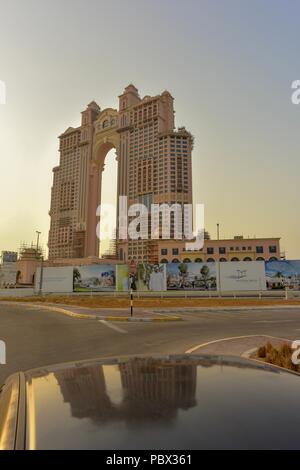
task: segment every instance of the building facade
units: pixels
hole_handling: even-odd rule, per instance
[[[161,240],[158,247],[159,253],[159,259],[160,263],[180,262],[214,262],[218,261],[222,262],[231,261],[273,261],[283,259],[285,254],[280,251],[280,238],[244,238],[241,236],[237,236],[230,239],[218,239],[220,240],[205,239],[203,248],[198,251],[186,251],[184,243],[180,241],[173,240],[167,243]]]
[[[175,131],[173,98],[167,90],[160,95],[140,97],[137,89],[131,83],[119,97],[119,110],[108,108],[102,111],[95,102],[91,102],[82,113],[81,124],[78,128],[69,127],[59,138],[60,163],[53,170],[53,184],[51,194],[51,207],[49,213],[51,219],[48,243],[49,251],[49,259],[99,258],[99,240],[96,233],[96,227],[98,223],[97,208],[101,202],[101,179],[106,155],[114,147],[118,166],[117,202],[120,196],[127,196],[127,206],[142,202],[149,210],[152,204],[192,204],[192,172],[191,159],[193,144],[193,136],[183,127]],[[158,239],[151,238],[151,219],[147,217],[147,239],[120,239],[117,224],[117,258],[123,261],[158,262],[160,258],[161,218],[159,223],[160,231]],[[171,238],[178,223],[171,213]],[[120,210],[119,204],[117,210],[117,221]],[[184,220],[180,228],[184,229]]]

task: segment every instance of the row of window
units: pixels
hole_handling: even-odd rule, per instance
[[[276,245],[270,245],[268,248],[269,253],[277,253],[277,249]],[[262,246],[256,246],[255,249],[256,253],[264,253],[264,247]],[[219,250],[219,254],[225,254],[226,252],[226,247],[219,247],[218,252]],[[214,254],[214,247],[208,247],[207,250],[207,254]],[[237,248],[231,247],[230,246],[230,251],[240,251],[240,247],[235,247]],[[247,247],[249,248],[243,247],[242,246],[242,251],[252,251],[252,247]]]
[[[269,253],[276,253],[278,248],[274,245],[270,245],[269,248]],[[256,246],[256,253],[264,253],[264,251],[263,246]],[[165,257],[168,253],[168,249],[166,248],[162,248],[161,251],[161,255]],[[207,247],[207,254],[214,254],[214,247]],[[219,254],[225,254],[226,252],[226,248],[224,247],[219,247]],[[172,249],[172,254],[177,256],[179,252],[177,247]],[[251,247],[248,247],[248,250],[251,251]],[[239,251],[238,247],[237,249],[236,247],[235,251]],[[246,247],[243,247],[243,250],[246,249]]]
[[[177,255],[179,254],[179,249],[177,248],[173,248],[172,251],[172,255],[176,256]],[[161,250],[161,255],[166,256],[168,253],[168,249],[164,248],[162,249]]]

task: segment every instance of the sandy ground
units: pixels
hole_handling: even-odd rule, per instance
[[[243,299],[207,298],[168,298],[153,297],[149,298],[134,298],[134,307],[158,308],[171,307],[179,308],[182,307],[244,307],[280,306],[291,305],[300,306],[300,300],[296,299],[284,300],[286,299]],[[40,302],[87,307],[129,308],[130,302],[129,298],[119,298],[99,296],[33,296],[35,297],[16,298],[10,297],[0,298],[0,301],[27,302]]]

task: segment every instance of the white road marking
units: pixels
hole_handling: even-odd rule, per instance
[[[250,358],[250,356],[258,350],[258,347],[254,347],[256,348],[252,348],[244,352],[243,352],[241,356],[246,358]]]
[[[153,315],[168,316],[169,316],[169,313],[163,313],[153,310],[152,311],[148,310],[149,311],[143,310],[143,313],[147,313]]]
[[[210,345],[215,343],[232,340],[256,337],[265,337],[273,339],[279,339],[284,341],[286,339],[278,337],[277,338],[273,336],[264,334],[253,334],[251,335],[247,335],[231,337],[224,338],[211,341],[197,345],[185,351],[185,354],[191,354],[198,349],[202,348],[202,347]]]
[[[126,330],[122,329],[111,323],[105,320],[98,320],[99,322],[112,329],[119,332],[120,333],[127,334],[128,332]]]
[[[288,320],[290,319],[287,319],[283,320],[261,320],[253,321],[253,323],[282,323],[292,322],[296,321],[292,319]]]

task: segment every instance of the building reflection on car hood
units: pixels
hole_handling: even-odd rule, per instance
[[[163,357],[138,358],[97,361],[52,367],[27,373],[28,421],[27,448],[50,449],[147,449],[161,449],[292,448],[298,448],[298,431],[300,424],[299,402],[300,390],[300,377],[276,368],[239,358],[210,356],[169,356]]]

